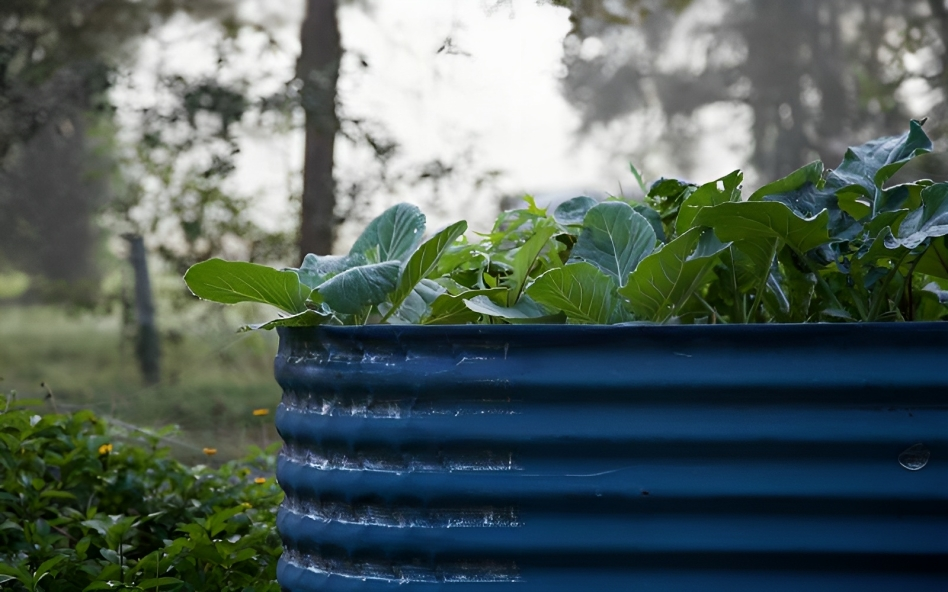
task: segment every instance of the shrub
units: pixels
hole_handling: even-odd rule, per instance
[[[251,457],[215,468],[204,466],[187,467],[172,458],[160,442],[172,430],[121,429],[87,411],[64,414],[38,414],[35,410],[43,401],[16,400],[14,394],[0,397],[0,582],[5,590],[67,592],[88,590],[279,591],[275,580],[276,562],[282,550],[275,528],[275,512],[283,496],[273,478],[273,451],[254,450]]]

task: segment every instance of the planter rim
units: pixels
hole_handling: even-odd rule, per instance
[[[368,337],[372,338],[428,336],[489,337],[553,335],[580,336],[592,336],[596,334],[661,335],[688,337],[693,336],[707,337],[741,335],[772,334],[795,336],[808,333],[830,336],[844,336],[848,334],[871,334],[876,335],[916,333],[943,334],[948,339],[948,322],[934,321],[930,322],[868,322],[846,323],[773,323],[694,325],[662,325],[647,323],[632,323],[608,325],[522,324],[412,325],[325,325],[305,327],[276,327],[281,339],[318,334],[342,337]]]
[[[693,325],[459,325],[449,326],[387,325],[278,328],[280,340],[274,367],[280,385],[294,391],[316,378],[327,389],[371,390],[364,382],[410,390],[419,387],[421,378],[427,387],[451,390],[456,382],[474,386],[503,375],[503,388],[542,387],[548,393],[585,388],[587,372],[594,372],[602,387],[616,390],[677,384],[683,388],[707,387],[728,388],[740,386],[762,388],[775,384],[808,392],[815,378],[841,386],[854,382],[880,389],[945,385],[944,361],[948,346],[948,323]],[[749,367],[737,362],[743,358],[754,361]],[[878,363],[866,365],[870,356],[878,357]]]

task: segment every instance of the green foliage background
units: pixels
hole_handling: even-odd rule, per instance
[[[68,592],[88,590],[277,591],[274,568],[282,549],[275,528],[275,511],[283,495],[273,479],[274,450],[255,450],[247,459],[229,462],[215,469],[202,465],[188,467],[171,458],[162,440],[170,430],[120,429],[88,411],[65,414],[40,414],[45,404],[36,400],[17,400],[14,395],[0,396],[0,581],[7,590]]]

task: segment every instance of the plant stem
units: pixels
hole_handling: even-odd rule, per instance
[[[794,251],[802,261],[804,261],[810,271],[815,277],[817,281],[817,284],[829,299],[834,307],[839,310],[845,310],[842,305],[838,300],[830,287],[826,282],[810,260],[802,253],[794,249]]]
[[[712,319],[715,321],[711,324],[716,324],[719,322],[722,324],[728,324],[722,318],[720,314],[703,298],[699,294],[694,294],[694,296],[704,308],[708,310],[712,315]]]
[[[899,293],[895,301],[898,303],[902,300],[902,293],[907,294],[908,304],[907,314],[905,316],[906,320],[914,320],[914,315],[913,292],[912,281],[914,270],[920,258],[916,257],[912,262],[910,266]]]
[[[758,309],[763,298],[764,291],[768,280],[770,276],[774,258],[776,255],[778,240],[773,240],[772,247],[769,259],[770,265],[763,276],[756,289],[754,301],[746,315],[745,322],[751,322]]]
[[[877,319],[889,285],[892,280],[898,272],[899,268],[910,252],[906,252],[894,263],[893,267],[886,276],[882,284],[875,290],[870,307],[868,320],[873,321]]]
[[[732,284],[732,292],[734,296],[734,306],[735,322],[742,324],[746,322],[746,303],[743,294],[739,294],[738,290],[734,254],[734,246],[732,245],[729,247],[731,263],[730,267]],[[706,305],[708,304],[701,300]]]
[[[868,312],[866,309],[865,304],[862,300],[859,293],[853,288],[847,288],[859,313],[862,321],[868,321]]]

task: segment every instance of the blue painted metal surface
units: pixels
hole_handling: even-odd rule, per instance
[[[948,590],[948,324],[843,324],[795,326],[570,326],[334,327],[280,330],[281,342],[274,368],[285,393],[275,419],[285,443],[276,474],[287,495],[277,521],[286,550],[278,569],[279,582],[288,591],[391,591],[766,590]]]

